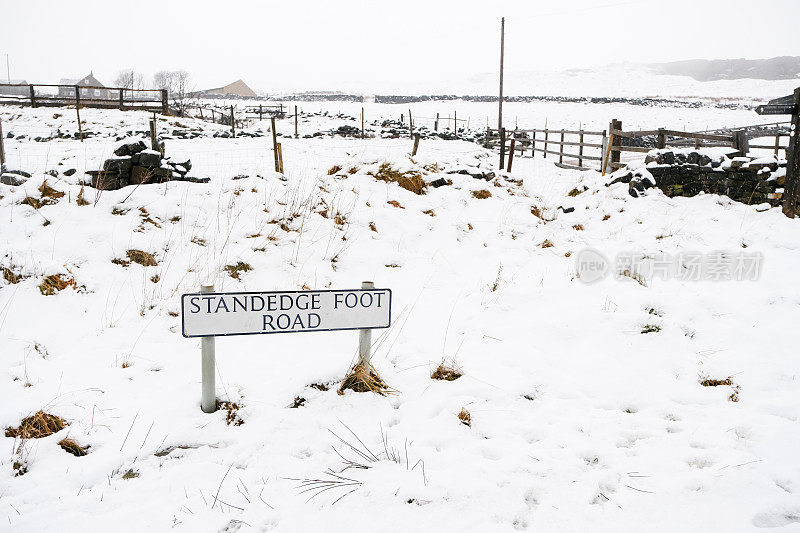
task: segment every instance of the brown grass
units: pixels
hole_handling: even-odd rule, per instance
[[[466,409],[462,407],[461,411],[459,412],[458,417],[462,424],[467,425],[465,426],[471,427],[471,417],[470,413]]]
[[[57,292],[59,292],[70,286],[74,289],[77,289],[77,285],[74,279],[64,274],[57,274],[45,277],[39,286],[40,291],[42,295],[53,295]]]
[[[157,266],[157,262],[152,254],[140,250],[132,249],[126,251],[126,255],[130,261],[139,264],[143,266]]]
[[[5,436],[24,439],[36,439],[46,437],[55,433],[63,429],[68,425],[66,421],[60,417],[44,412],[40,410],[34,415],[24,418],[17,428],[9,427],[5,429]]]
[[[554,246],[554,244],[548,239],[546,239],[539,245],[543,248],[555,247]]]
[[[584,230],[584,226],[581,224],[576,224],[572,226],[574,230],[580,231]]]
[[[43,202],[36,198],[31,197],[27,195],[20,203],[20,205],[28,205],[38,210],[40,208],[44,205]]]
[[[644,287],[647,287],[645,279],[640,273],[631,270],[627,268],[621,272],[620,275],[632,279]]]
[[[730,377],[723,380],[720,380],[707,378],[700,381],[700,385],[707,387],[713,387],[725,385],[732,386],[733,383]]]
[[[405,209],[398,201],[394,200],[391,200],[386,203],[397,208],[404,209]]]
[[[3,274],[3,278],[10,284],[17,284],[22,278],[22,276],[15,273],[9,268],[3,266],[2,270]]]
[[[238,412],[241,407],[238,403],[234,402],[217,400],[216,406],[217,410],[226,410],[226,424],[229,425],[239,426],[244,424],[244,420],[240,417]]]
[[[486,199],[492,196],[491,192],[485,189],[483,190],[472,191],[472,196],[477,199]]]
[[[333,175],[341,171],[342,169],[342,167],[338,165],[335,165],[331,167],[327,172],[328,175]]]
[[[541,210],[538,206],[534,205],[531,208],[531,214],[537,217],[538,218],[543,220],[543,214]]]
[[[374,232],[376,232],[378,231],[375,223],[374,222],[370,222],[369,225],[370,230]]]
[[[345,390],[352,390],[356,392],[373,392],[382,396],[386,395],[387,393],[392,394],[396,391],[387,385],[371,365],[356,365],[344,378],[337,392],[341,396]]]
[[[84,194],[84,186],[82,185],[78,195],[76,199],[76,202],[78,206],[82,206],[89,205],[90,202],[85,199]]]
[[[605,214],[602,219],[604,221],[609,220],[611,216],[609,214]]]
[[[462,371],[453,365],[448,365],[443,360],[439,365],[434,371],[431,375],[431,379],[438,380],[453,381],[459,378],[463,375]]]
[[[43,203],[47,204],[56,202],[58,198],[65,196],[65,193],[57,190],[53,188],[48,184],[47,180],[44,180],[38,189],[43,200]],[[49,201],[44,200],[46,197]]]
[[[416,171],[412,171],[400,172],[392,167],[388,162],[383,162],[376,173],[368,173],[377,180],[389,183],[396,183],[401,187],[415,194],[420,195],[424,194],[426,190],[426,184],[420,173]]]
[[[78,457],[87,455],[88,446],[83,447],[77,444],[73,439],[65,438],[58,442],[59,446],[66,451],[71,454]]]
[[[233,265],[226,265],[225,269],[231,277],[235,279],[240,280],[240,272],[248,272],[254,269],[248,264],[240,261]]]

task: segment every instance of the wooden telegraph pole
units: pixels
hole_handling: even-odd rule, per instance
[[[505,152],[504,147],[505,139],[502,133],[503,126],[502,117],[503,95],[503,85],[504,41],[504,18],[502,16],[501,21],[500,59],[499,80],[499,95],[498,118],[498,130],[500,131],[501,141],[499,168],[503,170]]]

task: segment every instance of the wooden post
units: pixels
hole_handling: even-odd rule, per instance
[[[294,122],[294,138],[297,139],[298,137],[298,107],[299,106],[295,105]]]
[[[420,134],[415,134],[412,152],[411,157],[416,156],[419,144],[420,138]]]
[[[361,137],[362,139],[365,138],[364,118],[364,107],[362,107],[361,110]]]
[[[282,154],[282,147],[281,143],[278,143],[277,145],[278,165],[280,170],[279,171],[282,175],[284,172],[284,168]]]
[[[436,116],[436,117],[434,125],[434,129],[437,133],[438,132],[439,118],[439,114],[437,111]]]
[[[204,120],[203,110],[202,106],[198,106],[198,107],[200,114],[201,120]]]
[[[149,123],[150,127],[151,149],[155,151],[159,151],[156,130],[156,123],[154,119],[151,119]]]
[[[510,173],[512,169],[512,165],[514,156],[515,144],[516,137],[512,136],[510,143],[507,170]]]
[[[561,132],[560,138],[559,153],[559,163],[562,164],[563,162],[564,144],[564,130],[562,127]]]
[[[746,156],[749,151],[749,145],[746,134],[746,130],[738,130],[733,133],[733,148],[739,151],[741,156]]]
[[[236,137],[235,126],[235,122],[234,107],[232,104],[230,107],[230,117],[231,127],[232,137],[234,138]]]
[[[454,111],[454,135],[455,139],[458,139],[458,132],[457,115],[457,111]]]
[[[161,91],[162,109],[162,114],[165,115],[169,115],[168,95],[168,91],[166,89],[162,89]]]
[[[80,98],[79,87],[75,85],[76,103],[76,113],[78,125],[80,142],[83,142],[83,138],[82,127],[79,110],[80,106]]]
[[[780,145],[779,143],[780,139],[780,135],[779,130],[776,134],[775,139],[775,145],[774,152],[776,160],[779,158],[779,151]]]
[[[408,112],[409,120],[409,126],[410,136],[412,139],[414,135],[413,132],[413,123],[411,110],[409,108]]]
[[[277,138],[276,131],[275,118],[273,115],[270,119],[271,123],[272,137],[273,141],[274,163],[275,172],[281,172],[280,167],[278,148]]]
[[[212,122],[216,123],[215,110],[212,106],[211,110],[212,112]]]
[[[263,109],[262,104],[259,104],[259,121],[262,121],[263,119]]]
[[[31,107],[34,108],[36,107],[34,86],[31,84],[30,86],[29,84],[29,89],[30,97]]]
[[[544,133],[545,133],[544,143],[544,147],[543,158],[547,158],[547,150],[548,146],[549,130],[547,129],[547,125],[545,122],[545,129]]]
[[[664,128],[659,128],[658,130],[657,141],[657,147],[658,149],[662,149],[666,148],[666,136],[664,132]]]
[[[123,88],[119,88],[119,110],[124,110],[124,90]]]
[[[798,143],[798,135],[800,135],[800,116],[799,112],[800,104],[800,87],[794,90],[794,112],[791,119],[790,133],[788,146],[786,154],[787,162],[786,178],[783,197],[783,213],[793,219],[796,215],[797,202],[798,182],[800,180],[800,146]]]
[[[534,128],[531,133],[531,157],[534,158],[535,156],[536,132]]]
[[[404,114],[401,113],[400,116],[400,120],[402,126],[404,123]]]
[[[5,165],[6,160],[4,148],[4,139],[2,125],[2,119],[0,119],[0,171],[1,173],[4,163]]]
[[[498,116],[498,129],[502,130],[503,126],[502,117],[503,95],[503,74],[504,52],[504,16],[501,19],[501,29],[500,52],[499,82]],[[500,168],[503,169],[503,156],[501,150],[500,164]]]
[[[607,162],[606,167],[610,167],[612,172],[615,171],[618,166],[613,163],[620,163],[621,151],[612,148],[621,146],[621,138],[619,135],[615,135],[612,130],[617,130],[622,131],[622,122],[616,119],[612,119],[609,128],[609,150],[610,156],[606,159],[611,159]]]
[[[583,131],[581,126],[579,126],[579,149],[578,166],[581,167],[583,166],[583,157],[582,159],[583,154],[584,146],[583,147],[584,141],[584,131]]]
[[[501,171],[504,167],[505,157],[505,144],[506,140],[505,135],[505,129],[500,127],[499,131],[500,139],[500,143],[499,168]]]

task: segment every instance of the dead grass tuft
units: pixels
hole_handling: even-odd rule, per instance
[[[458,415],[458,419],[462,422],[461,423],[469,427],[471,427],[471,417],[470,413],[466,409],[462,407],[462,408]]]
[[[226,424],[229,425],[239,426],[244,424],[244,420],[240,416],[238,412],[241,407],[238,403],[229,401],[223,401],[217,400],[216,406],[217,410],[226,410]]]
[[[383,162],[376,173],[368,173],[377,180],[389,183],[396,183],[401,187],[415,194],[420,195],[424,194],[426,190],[426,184],[420,173],[416,171],[412,171],[400,172],[392,167],[388,162]]]
[[[485,189],[483,190],[472,191],[472,196],[477,199],[486,199],[492,196],[491,192]]]
[[[7,267],[3,267],[2,270],[4,280],[11,284],[16,284],[20,282],[24,277],[20,274],[16,274],[14,271]]]
[[[707,387],[713,387],[725,385],[732,386],[733,383],[730,377],[723,380],[713,379],[707,378],[700,381],[700,385]]]
[[[369,225],[370,230],[374,232],[376,232],[378,231],[375,223],[374,222],[370,222]]]
[[[347,390],[352,390],[356,392],[373,392],[383,396],[388,393],[392,394],[396,392],[385,383],[374,368],[370,365],[356,365],[344,378],[337,392],[341,395]]]
[[[65,193],[57,190],[53,188],[48,184],[47,180],[44,180],[39,188],[40,195],[42,199],[42,203],[46,205],[56,203],[59,198],[65,196]]]
[[[534,205],[532,206],[531,207],[531,214],[538,218],[542,220],[544,220],[542,211],[541,210],[538,206]]]
[[[82,206],[89,205],[89,201],[85,199],[84,194],[84,186],[82,185],[78,195],[76,199],[76,203],[78,206]]]
[[[28,205],[38,210],[40,208],[44,205],[43,202],[36,198],[31,197],[27,195],[20,203],[20,205]]]
[[[576,224],[572,226],[573,228],[574,229],[578,231],[582,231],[584,230],[584,226],[581,224]]]
[[[17,428],[9,427],[5,429],[5,436],[24,439],[36,439],[46,437],[55,433],[63,429],[68,425],[66,421],[60,417],[44,412],[40,410],[34,415],[24,418]]]
[[[233,265],[226,265],[225,269],[231,277],[235,279],[240,280],[240,272],[248,272],[254,269],[248,264],[240,261]]]
[[[629,278],[635,281],[644,287],[647,287],[645,279],[641,274],[635,271],[632,271],[628,268],[620,272],[620,276]]]
[[[87,455],[88,446],[83,447],[77,444],[73,439],[65,438],[58,442],[59,446],[66,451],[71,454],[78,457]]]
[[[132,249],[126,251],[126,255],[130,261],[139,264],[143,266],[157,266],[157,262],[152,254],[140,250]]]
[[[327,172],[328,175],[333,175],[341,171],[342,169],[342,167],[338,165],[335,165],[331,167]]]
[[[554,246],[554,244],[548,239],[546,239],[539,245],[543,248],[555,247]]]
[[[293,401],[293,403],[288,407],[291,408],[297,408],[301,407],[305,404],[307,400],[304,398],[300,396],[296,396]]]
[[[463,376],[463,372],[453,364],[451,365],[442,361],[431,375],[431,379],[438,380],[453,381]]]
[[[426,214],[432,217],[435,217],[436,215],[433,209],[430,209],[422,211],[423,214]]]
[[[394,200],[389,200],[391,201],[387,201],[387,204],[391,205],[397,208],[404,209],[405,209],[398,201]]]
[[[53,295],[68,287],[71,287],[77,291],[77,285],[73,277],[70,277],[64,274],[57,274],[45,277],[39,286],[40,291],[42,295]]]

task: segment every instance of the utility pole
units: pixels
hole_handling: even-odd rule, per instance
[[[501,137],[501,144],[502,142],[502,132],[503,126],[502,117],[503,95],[503,80],[504,46],[504,18],[502,16],[501,21],[500,59],[499,80],[499,96],[498,119],[498,131]],[[501,170],[504,166],[504,151],[501,146],[499,167]]]

